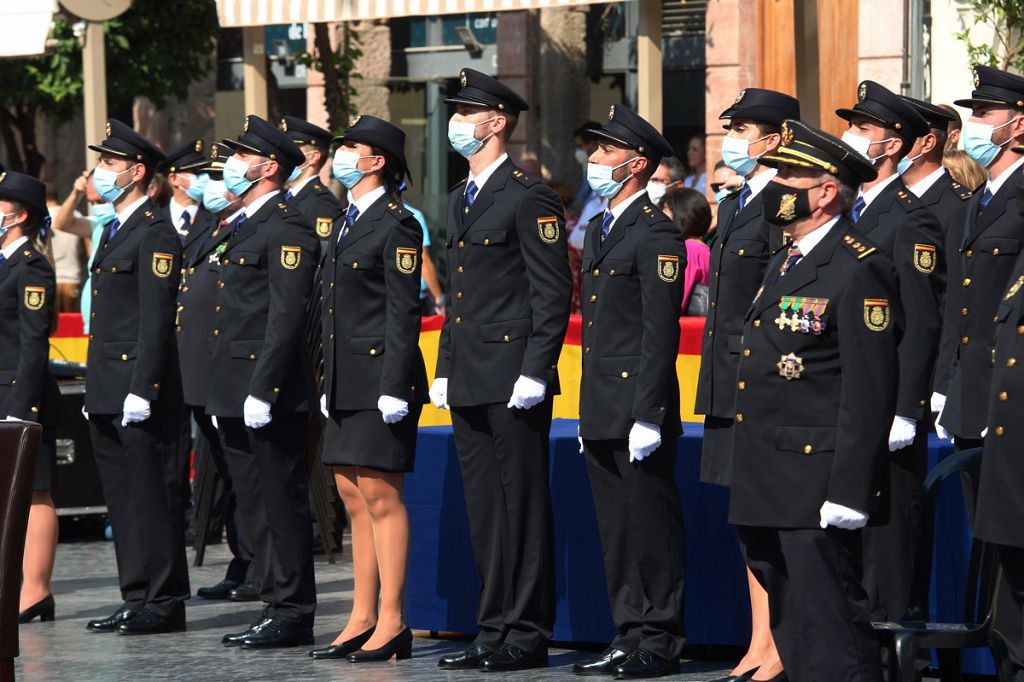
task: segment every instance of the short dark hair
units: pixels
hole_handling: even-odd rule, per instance
[[[938,104],[937,106],[952,115],[954,119],[948,122],[948,126],[955,130],[962,130],[962,119],[959,112],[952,106],[947,104]]]
[[[686,239],[701,239],[707,234],[712,219],[710,206],[704,195],[691,188],[681,187],[668,190],[662,201],[662,206],[667,207],[671,212],[673,221]]]

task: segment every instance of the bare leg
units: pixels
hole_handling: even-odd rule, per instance
[[[58,520],[51,494],[51,491],[34,491],[31,501],[23,562],[23,578],[20,595],[20,610],[24,610],[40,601],[51,593],[50,583],[53,571],[58,538]]]
[[[757,680],[769,680],[784,670],[771,633],[770,624],[770,613],[767,593],[748,568],[747,573],[752,615],[752,629],[751,640],[746,654],[734,670],[733,674],[741,674],[755,667],[760,668],[752,679]]]
[[[402,500],[404,474],[380,472],[361,468],[358,480],[359,486],[371,518],[380,576],[380,609],[377,627],[373,636],[362,648],[369,650],[384,646],[405,628],[402,612],[402,608],[409,541],[409,527],[407,511]]]
[[[354,577],[354,594],[352,608],[346,626],[333,643],[338,644],[358,636],[375,625],[377,621],[377,608],[380,586],[371,519],[357,483],[357,467],[334,467],[336,485],[346,508],[350,521]]]

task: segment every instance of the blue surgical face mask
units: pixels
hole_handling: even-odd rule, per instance
[[[965,151],[971,158],[986,168],[991,165],[1003,147],[1014,138],[1009,138],[1001,144],[995,144],[992,140],[992,135],[994,131],[1004,127],[1016,121],[1020,117],[1016,117],[1001,125],[995,126],[969,120],[963,124],[961,138]]]
[[[723,163],[741,176],[745,177],[753,171],[757,164],[757,157],[749,156],[749,147],[752,142],[745,139],[726,135],[723,139],[722,150]],[[760,142],[770,136],[766,135],[753,141]]]
[[[188,188],[186,189],[186,193],[193,201],[200,202],[202,201],[204,193],[204,189],[210,178],[208,174],[203,173],[198,175],[194,175],[190,178]]]
[[[120,172],[115,172],[105,168],[97,167],[93,173],[93,184],[98,194],[106,201],[112,203],[117,200],[134,181],[123,187],[118,187],[116,183],[118,177],[123,174],[132,171],[131,167]]]
[[[301,165],[295,167],[290,174],[287,180],[287,184],[291,184],[297,180],[303,171],[303,170],[307,168],[309,164],[309,159],[308,155],[304,153],[305,162]]]
[[[11,226],[6,225],[6,220],[8,216],[15,215],[15,211],[10,213],[0,213],[0,239],[2,239],[6,234]]]
[[[912,166],[914,161],[921,157],[923,153],[917,155],[913,157],[908,157],[906,156],[899,160],[897,168],[897,173],[901,175],[907,171]]]
[[[363,177],[365,173],[357,167],[359,160],[366,158],[373,158],[373,155],[367,156],[361,156],[356,152],[343,148],[339,148],[335,153],[332,164],[332,171],[336,179],[344,185],[347,189],[352,189]]]
[[[450,143],[459,154],[468,159],[480,150],[484,144],[494,133],[490,134],[481,140],[476,138],[476,128],[480,125],[493,121],[495,116],[479,123],[450,120],[448,127],[448,135]]]
[[[247,175],[250,170],[269,163],[269,160],[251,166],[237,156],[231,156],[225,163],[223,174],[224,181],[228,190],[237,197],[240,197],[254,185],[255,181],[247,179]]]
[[[116,218],[116,210],[111,203],[92,204],[92,215],[101,225],[106,226]]]
[[[716,203],[721,204],[722,201],[730,195],[731,191],[733,191],[728,188],[724,187],[714,193]]]
[[[223,180],[210,180],[205,184],[202,202],[206,209],[215,214],[218,214],[227,208],[231,203],[226,197],[227,187]]]
[[[588,163],[587,174],[587,179],[591,188],[601,197],[610,199],[617,195],[622,188],[625,181],[634,174],[631,174],[621,181],[615,181],[612,177],[615,170],[633,161],[632,158],[614,167],[604,166],[592,163]]]

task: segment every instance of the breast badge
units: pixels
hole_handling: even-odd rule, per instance
[[[864,299],[864,321],[867,328],[872,331],[877,332],[882,332],[889,326],[890,320],[890,313],[889,302],[885,299]]]
[[[331,234],[332,226],[332,219],[325,217],[318,217],[316,221],[316,226],[315,231],[319,238],[326,238]]]
[[[679,257],[674,255],[658,255],[658,275],[664,281],[670,283],[675,282],[678,277],[679,271]]]
[[[412,274],[415,270],[417,259],[417,250],[413,248],[402,248],[400,247],[396,249],[396,266],[401,273],[408,274]]]
[[[792,352],[787,355],[782,355],[779,362],[776,364],[779,371],[779,375],[789,381],[796,379],[800,379],[804,368],[801,357],[796,356]]]
[[[152,261],[152,272],[158,277],[163,278],[167,278],[171,272],[174,255],[166,253],[154,253]]]
[[[297,268],[301,259],[301,247],[291,246],[286,246],[282,245],[280,257],[282,266],[287,269],[292,270]]]
[[[37,311],[41,309],[45,302],[45,287],[26,286],[24,292],[24,304],[27,309],[33,311]]]
[[[789,331],[819,335],[826,330],[826,324],[822,318],[827,308],[829,299],[807,297],[783,296],[779,302],[780,314],[774,321],[781,331],[789,327]],[[787,317],[787,310],[791,313]]]

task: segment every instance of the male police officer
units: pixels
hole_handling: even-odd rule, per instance
[[[91,631],[140,635],[185,630],[184,600],[189,597],[178,454],[182,396],[173,332],[180,263],[180,242],[176,233],[146,195],[146,189],[164,154],[122,122],[112,119],[106,125],[107,139],[89,147],[101,154],[92,178],[98,193],[116,208],[117,215],[101,238],[92,263],[92,302],[85,404],[98,469],[113,531],[123,605],[111,616],[88,623]]]
[[[686,252],[682,234],[649,199],[645,187],[661,158],[673,154],[670,144],[649,123],[624,106],[614,104],[608,124],[595,132],[601,138],[588,166],[588,180],[597,194],[610,200],[608,208],[589,221],[583,256],[583,369],[580,399],[580,429],[602,541],[609,595],[617,634],[609,649],[596,660],[574,666],[576,674],[613,674],[625,678],[653,677],[676,672],[685,638],[683,619],[685,536],[680,499],[675,480],[676,440],[681,433],[678,384],[675,371]]]
[[[305,160],[290,173],[285,201],[299,210],[314,228],[323,245],[329,240],[333,223],[343,212],[342,204],[321,181],[319,173],[328,160],[332,136],[330,132],[303,119],[292,116],[285,116],[279,126],[299,148]]]
[[[515,670],[546,665],[554,614],[553,538],[548,480],[548,448],[553,395],[558,392],[557,360],[568,323],[571,283],[562,210],[554,191],[513,164],[505,151],[520,113],[529,106],[514,90],[486,75],[466,68],[461,73],[462,90],[448,102],[457,106],[449,124],[449,141],[469,162],[469,177],[450,193],[447,245],[450,292],[431,397],[436,406],[451,405],[454,434],[463,477],[472,541],[482,584],[476,613],[481,632],[467,650],[439,659],[441,669]]]
[[[995,328],[994,365],[988,405],[987,423],[974,528],[977,537],[996,546],[1002,569],[1002,577],[995,617],[993,639],[1000,667],[999,680],[1024,680],[1024,524],[1024,498],[1020,495],[1024,485],[1024,426],[1020,422],[1022,397],[1024,393],[1024,256],[1019,256],[1011,274],[1008,287],[998,303]]]
[[[203,186],[208,178],[202,172],[208,161],[204,154],[204,144],[202,140],[192,139],[183,143],[168,153],[167,158],[158,170],[166,174],[172,190],[172,197],[167,209],[171,223],[178,232],[183,244],[187,241],[193,229],[202,230],[216,222],[211,214],[202,208]]]
[[[780,145],[780,124],[787,119],[799,119],[799,102],[791,96],[769,90],[750,88],[740,92],[734,103],[718,117],[728,120],[722,151],[725,163],[746,179],[742,187],[719,205],[718,226],[710,241],[711,259],[710,305],[706,319],[695,411],[705,416],[700,481],[727,486],[731,464],[732,430],[736,390],[735,381],[744,313],[762,280],[767,263],[783,242],[782,229],[763,220],[761,191],[775,175],[775,169],[757,163],[760,157],[775,150]]]
[[[221,254],[212,367],[206,411],[216,417],[238,502],[259,557],[265,562],[261,596],[267,605],[261,618],[248,630],[223,637],[225,645],[264,648],[311,644],[315,599],[307,467],[304,455],[310,410],[316,406],[312,367],[304,337],[305,313],[311,292],[319,245],[309,223],[282,200],[281,188],[292,169],[302,161],[302,154],[285,134],[259,117],[249,115],[238,139],[224,142],[235,152],[224,164],[226,189],[241,200],[245,208]]]
[[[869,528],[864,533],[864,584],[872,603],[872,619],[882,621],[901,619],[909,603],[913,567],[915,516],[927,467],[927,428],[918,428],[918,423],[929,414],[928,404],[940,333],[945,271],[942,256],[942,228],[937,218],[902,182],[897,171],[899,159],[904,157],[915,141],[929,131],[927,122],[908,102],[876,83],[864,80],[858,88],[858,101],[852,108],[836,110],[837,115],[851,123],[842,139],[860,152],[877,170],[877,178],[862,184],[851,215],[859,233],[866,236],[895,263],[899,279],[900,296],[906,316],[906,330],[899,342],[899,374],[897,406],[889,437],[891,493],[882,503],[889,505],[889,523]]]
[[[947,239],[947,262],[950,284],[946,294],[941,355],[951,363],[937,372],[932,408],[940,413],[937,426],[940,436],[954,437],[958,447],[968,448],[982,445],[981,432],[986,422],[986,398],[991,381],[992,368],[991,361],[993,319],[1024,239],[1024,219],[1018,211],[1017,188],[1024,180],[1024,154],[1018,146],[1024,141],[1024,77],[978,65],[974,71],[975,88],[970,99],[956,101],[957,106],[971,107],[973,114],[964,126],[962,138],[965,150],[977,162],[988,168],[990,178],[965,205],[960,217],[951,226]]]
[[[954,116],[943,108],[927,102],[904,96],[904,100],[912,106],[929,124],[929,131],[917,139],[907,155],[899,163],[901,178],[909,191],[918,196],[939,220],[945,237],[954,218],[962,208],[965,201],[973,195],[974,188],[968,188],[955,181],[942,164],[944,149],[948,138],[947,129]]]
[[[782,125],[782,146],[761,161],[779,166],[776,178],[763,190],[765,218],[790,229],[794,244],[771,260],[764,283],[746,315],[737,381],[734,455],[729,520],[738,525],[749,565],[769,595],[773,635],[789,679],[821,682],[881,679],[878,643],[870,625],[868,598],[860,584],[860,531],[880,504],[879,474],[885,472],[886,441],[896,404],[897,341],[902,319],[895,269],[891,261],[852,228],[845,214],[852,204],[858,184],[873,180],[877,172],[857,151],[831,136],[795,120]]]
[[[214,217],[209,223],[196,221],[185,240],[182,261],[182,282],[178,298],[176,330],[185,403],[210,449],[210,455],[220,481],[219,499],[224,515],[228,544],[232,554],[224,579],[214,586],[199,588],[196,594],[203,598],[245,600],[252,594],[252,599],[258,599],[259,591],[249,586],[262,580],[262,575],[254,558],[254,549],[238,507],[222,445],[216,429],[205,409],[212,366],[210,339],[218,315],[215,310],[220,269],[218,249],[223,250],[235,222],[243,213],[241,202],[227,198],[222,176],[225,157],[223,145],[213,144],[208,164],[199,170],[209,178],[204,186],[203,213]]]

